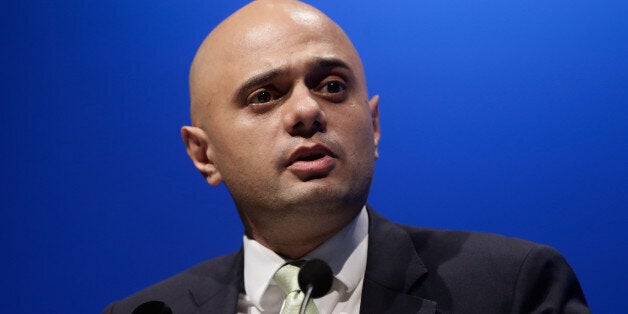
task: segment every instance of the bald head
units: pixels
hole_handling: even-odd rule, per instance
[[[340,27],[324,14],[310,5],[295,0],[258,0],[250,3],[234,13],[217,26],[205,39],[197,51],[190,70],[190,89],[192,124],[202,126],[201,117],[211,114],[208,110],[219,97],[224,97],[225,89],[222,82],[236,80],[232,69],[251,66],[250,62],[255,62],[257,67],[271,60],[264,57],[279,51],[291,50],[290,43],[298,44],[295,40],[320,41],[338,46],[356,68],[358,78],[365,86],[365,81],[361,62],[357,53],[349,39]]]
[[[324,14],[309,5],[293,0],[258,0],[247,5],[226,19],[209,34],[197,52],[190,73],[192,125],[182,127],[182,137],[193,162],[211,186],[225,182],[235,202],[248,235],[280,254],[296,258],[308,252],[350,222],[365,204],[373,173],[379,136],[378,97],[368,98],[362,64],[354,47],[342,30]]]

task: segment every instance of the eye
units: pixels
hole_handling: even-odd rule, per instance
[[[269,102],[273,100],[273,96],[271,92],[269,91],[261,91],[251,96],[249,103],[258,104],[268,103]]]
[[[253,92],[246,98],[245,107],[251,110],[256,113],[261,113],[266,112],[270,110],[276,106],[279,102],[284,94],[272,86],[267,86],[260,88]]]
[[[335,103],[339,103],[345,101],[349,94],[347,90],[347,83],[341,78],[337,76],[330,76],[320,82],[318,86],[315,90],[317,94],[331,102]]]
[[[334,94],[339,93],[345,90],[346,90],[346,85],[343,83],[339,81],[335,80],[327,82],[327,83],[322,87],[321,92]]]

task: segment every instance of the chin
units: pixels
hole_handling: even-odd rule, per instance
[[[320,213],[340,210],[365,201],[357,198],[352,191],[351,187],[339,184],[317,184],[314,182],[306,182],[311,184],[305,184],[305,186],[293,187],[287,190],[285,195],[286,206],[292,210],[318,210],[322,212]],[[359,204],[360,207],[365,204]]]

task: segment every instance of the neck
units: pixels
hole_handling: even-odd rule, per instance
[[[346,209],[329,211],[318,215],[313,214],[305,215],[284,215],[275,218],[264,215],[264,219],[253,220],[249,217],[241,216],[248,236],[283,257],[290,259],[297,259],[301,258],[332,237],[346,226],[359,214],[361,207],[352,210]]]

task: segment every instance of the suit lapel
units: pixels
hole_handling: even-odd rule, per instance
[[[414,294],[421,278],[427,275],[427,270],[417,254],[413,244],[409,236],[405,231],[376,213],[368,206],[369,222],[369,244],[367,256],[367,264],[363,286],[360,313],[436,313],[436,302],[420,298]],[[244,291],[243,278],[243,251],[241,250],[234,254],[220,258],[196,270],[194,274],[194,279],[189,282],[188,290],[198,308],[197,313],[236,313],[239,293]]]
[[[419,279],[427,274],[427,270],[417,254],[414,246],[409,236],[405,231],[376,213],[369,206],[369,243],[367,257],[367,264],[364,281],[361,304],[361,313],[434,313],[436,309],[436,302],[429,300],[423,299],[413,294],[418,284]]]
[[[198,276],[194,277],[198,280],[190,282],[189,291],[195,303],[198,307],[197,313],[236,313],[238,298],[240,291],[244,291],[243,284],[243,253],[242,249],[235,254],[227,256],[216,262],[204,269],[199,270]]]

